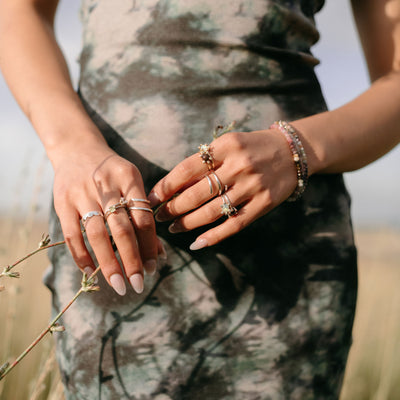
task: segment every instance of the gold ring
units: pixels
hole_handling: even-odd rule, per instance
[[[112,205],[107,209],[104,215],[104,218],[107,220],[108,217],[112,214],[116,212],[117,212],[118,209],[122,208],[126,208],[127,204],[127,202],[124,197],[121,197],[119,203]]]
[[[214,162],[211,152],[212,154],[212,150],[210,145],[206,144],[200,144],[202,145],[198,146],[200,158],[202,159],[202,163],[208,164],[207,165],[208,169],[210,170],[214,168]]]

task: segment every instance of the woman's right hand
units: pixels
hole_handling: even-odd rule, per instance
[[[94,271],[95,265],[85,245],[80,222],[81,218],[90,211],[96,211],[104,215],[111,206],[119,203],[122,196],[129,201],[133,199],[146,199],[141,175],[136,166],[118,155],[101,140],[86,146],[81,143],[68,151],[64,148],[51,156],[55,172],[54,191],[54,202],[56,211],[59,217],[66,242],[78,267],[88,274]],[[115,212],[108,215],[107,224],[120,256],[123,273],[114,251],[103,217],[96,215],[87,219],[85,224],[86,236],[93,250],[105,278],[118,294],[124,295],[126,291],[123,272],[135,291],[140,294],[143,290],[143,267],[149,275],[155,272],[157,265],[157,254],[159,246],[156,235],[153,213],[143,210],[130,210],[122,206]],[[150,208],[147,202],[135,202],[134,207]]]

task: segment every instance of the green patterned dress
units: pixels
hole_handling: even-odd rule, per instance
[[[188,247],[206,227],[192,232],[173,235],[167,231],[168,224],[157,223],[157,231],[167,248],[168,258],[155,275],[145,277],[145,292],[139,296],[131,290],[121,298],[100,278],[101,292],[82,296],[62,320],[67,332],[56,335],[58,358],[67,399],[226,400],[337,399],[350,344],[357,289],[356,255],[349,212],[349,198],[341,175],[318,175],[311,178],[305,196],[295,204],[286,202],[233,237],[216,246],[193,252]],[[249,131],[267,128],[275,119],[292,120],[324,111],[326,106],[313,68],[318,63],[309,50],[319,37],[313,16],[323,5],[320,0],[82,0],[83,47],[80,59],[81,67],[80,94],[88,113],[103,133],[109,145],[141,169],[147,191],[176,164],[197,151],[198,144],[211,141],[211,133],[216,124],[236,120],[236,130]],[[54,313],[67,303],[80,285],[81,275],[65,246],[50,251],[52,266],[45,279],[53,294]],[[54,241],[63,238],[59,222],[53,211],[51,222],[51,234]]]

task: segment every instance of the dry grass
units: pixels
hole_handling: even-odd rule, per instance
[[[360,271],[359,275],[360,285],[354,336],[354,343],[349,360],[341,400],[383,400],[400,399],[400,390],[397,386],[400,376],[400,231],[386,230],[357,232],[356,238],[359,248]],[[45,253],[35,256],[17,268],[22,274],[22,279],[2,280],[7,288],[0,295],[0,363],[19,355],[48,323],[50,311],[50,293],[41,282],[41,277],[48,263]],[[63,397],[59,374],[55,365],[52,338],[47,336],[9,376],[0,383],[0,400],[59,400]],[[27,220],[18,222],[2,218],[0,222],[0,267],[12,262],[19,257],[36,248],[42,234],[48,230],[45,222],[40,223]]]
[[[33,257],[15,268],[22,274],[21,279],[2,278],[2,284],[6,286],[6,290],[0,293],[0,364],[7,360],[11,361],[23,351],[49,322],[50,310],[50,292],[41,282],[42,275],[49,263],[44,252]],[[57,383],[60,379],[52,354],[53,342],[51,337],[46,337],[0,384],[0,400],[23,400],[27,399],[38,400],[48,399],[48,393]],[[0,266],[7,265],[37,247],[42,234],[48,230],[46,222],[17,221],[3,218],[0,221]],[[46,364],[48,359],[53,361]]]
[[[397,384],[400,380],[400,232],[392,230],[371,230],[358,232],[356,238],[359,249],[359,291],[356,318],[354,329],[354,342],[350,355],[341,400],[395,400],[400,399],[400,388]]]

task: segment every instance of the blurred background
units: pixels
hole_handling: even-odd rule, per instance
[[[394,383],[400,379],[400,314],[400,178],[400,145],[392,152],[369,166],[345,176],[352,199],[352,213],[359,252],[360,272],[360,290],[354,334],[354,345],[351,353],[342,395],[342,399],[400,399],[400,392]],[[0,148],[0,267],[9,264],[36,247],[42,233],[47,231],[46,224],[51,195],[52,173],[50,164],[40,143],[26,118],[19,109],[0,74],[0,129],[2,141]],[[333,109],[349,101],[369,87],[369,79],[352,17],[348,0],[330,0],[318,15],[316,22],[322,38],[312,51],[322,63],[316,68],[329,108]],[[0,285],[6,285],[6,290],[0,293],[0,364],[18,355],[44,327],[49,317],[50,295],[41,283],[41,276],[48,262],[44,254],[30,260],[19,269],[23,275],[21,280],[0,279]],[[62,399],[58,376],[54,364],[51,338],[47,338],[39,349],[35,349],[9,377],[0,383],[0,399]],[[62,0],[57,14],[56,29],[60,44],[67,59],[73,81],[77,85],[79,71],[78,62],[80,43],[79,0]]]

